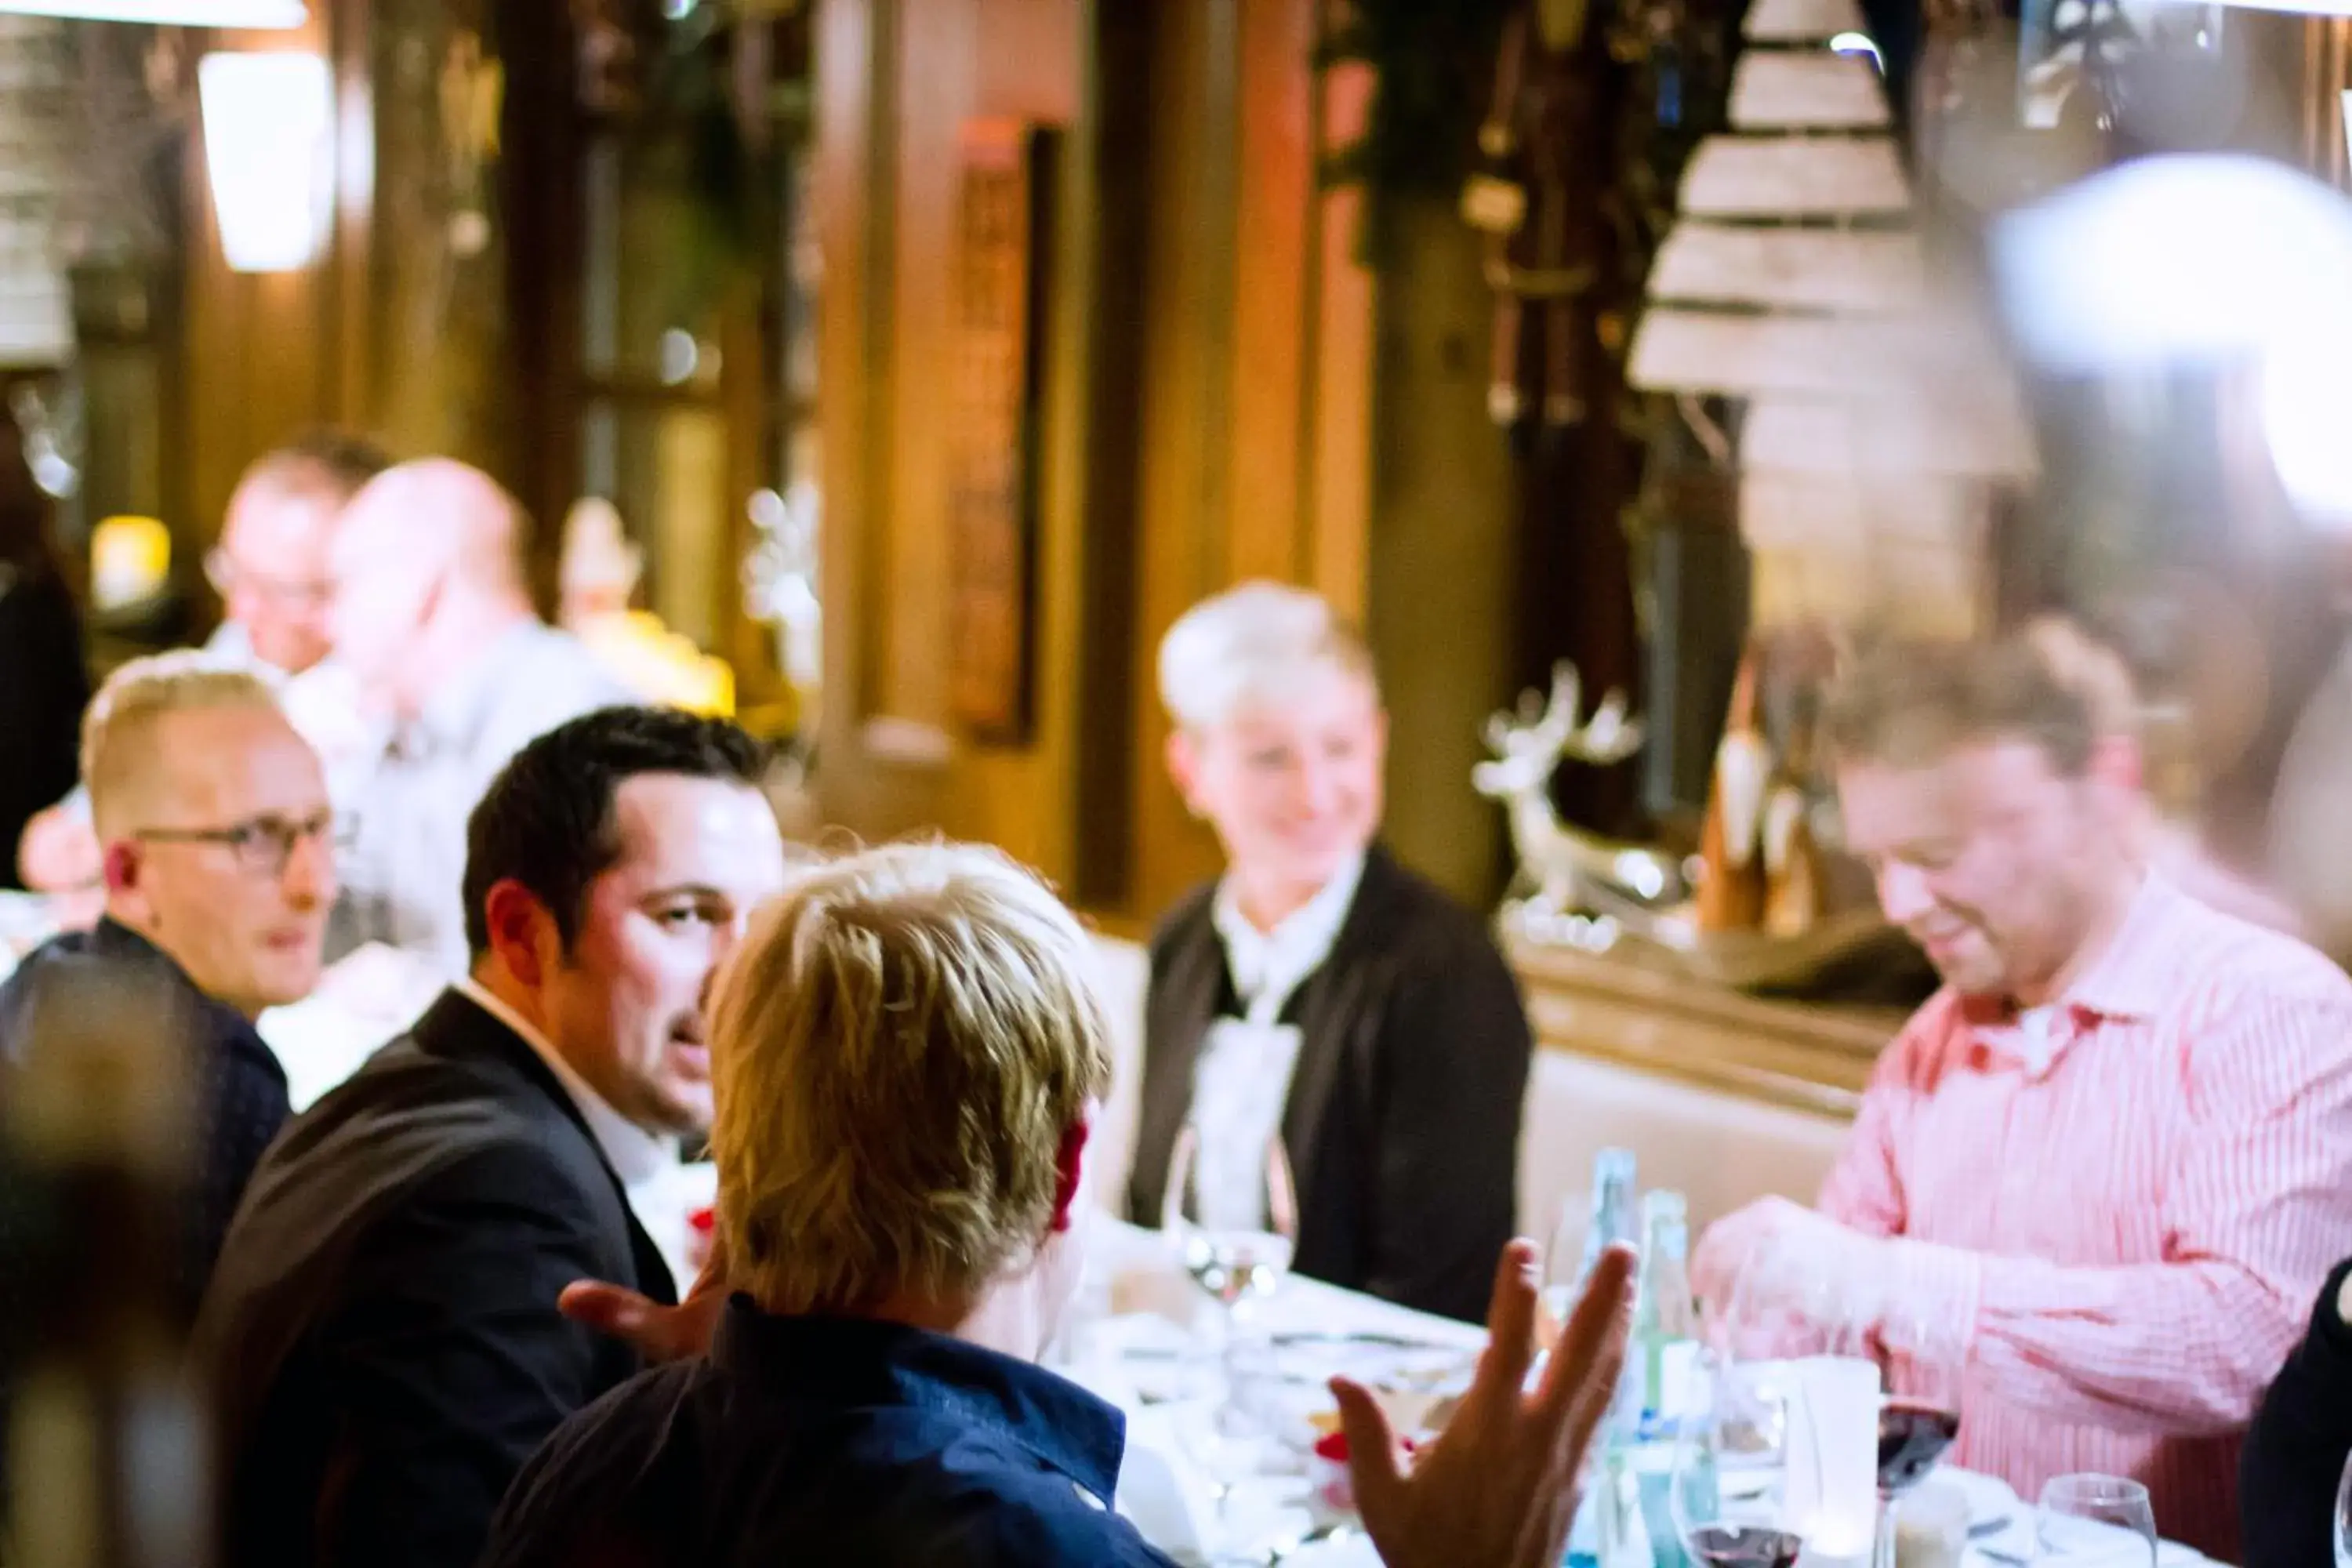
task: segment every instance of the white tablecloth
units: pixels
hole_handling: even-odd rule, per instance
[[[1182,1560],[1192,1552],[1214,1508],[1200,1467],[1187,1456],[1186,1422],[1201,1415],[1193,1404],[1166,1393],[1180,1352],[1214,1343],[1214,1310],[1178,1268],[1159,1234],[1103,1218],[1089,1241],[1092,1267],[1109,1286],[1111,1317],[1076,1336],[1075,1359],[1058,1368],[1120,1406],[1129,1416],[1129,1452],[1117,1504],[1154,1543]],[[1292,1279],[1255,1310],[1255,1333],[1273,1340],[1272,1355],[1312,1362],[1302,1389],[1321,1379],[1330,1344],[1349,1335],[1372,1336],[1365,1350],[1376,1359],[1391,1341],[1420,1343],[1468,1359],[1486,1342],[1483,1330],[1428,1316],[1306,1279]],[[1974,1532],[1965,1568],[2012,1568],[2035,1563],[2033,1510],[1999,1479],[1946,1468],[1937,1471],[1937,1482],[1957,1487],[1968,1499]],[[1378,1556],[1358,1531],[1293,1551],[1281,1561],[1290,1568],[1378,1568]],[[1269,1519],[1306,1490],[1304,1481],[1265,1481],[1265,1493],[1246,1502]],[[2159,1551],[2157,1568],[2210,1568],[2208,1561],[2190,1548],[2165,1542]],[[1299,1510],[1292,1522],[1303,1531],[1311,1517]],[[1243,1487],[1236,1487],[1230,1508],[1244,1508]],[[1269,1533],[1281,1540],[1287,1527],[1276,1522]]]

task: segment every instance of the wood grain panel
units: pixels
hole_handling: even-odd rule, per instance
[[[948,530],[950,410],[943,391],[951,384],[954,324],[951,276],[957,239],[958,142],[962,122],[976,109],[978,26],[969,0],[908,0],[897,40],[898,144],[891,184],[897,226],[888,260],[894,323],[892,413],[887,449],[893,476],[891,505],[875,515],[880,577],[869,584],[880,637],[872,711],[944,730],[949,715],[950,542]]]
[[[1364,207],[1360,190],[1349,186],[1322,194],[1317,205],[1316,224],[1319,260],[1314,302],[1315,342],[1311,510],[1314,540],[1307,582],[1360,625],[1367,610],[1372,468],[1373,342],[1376,299],[1373,275],[1358,261],[1357,250]],[[1346,145],[1362,134],[1374,82],[1369,68],[1349,63],[1327,71],[1322,80],[1319,143],[1328,149]]]
[[[1240,146],[1234,314],[1233,467],[1229,577],[1236,581],[1258,577],[1295,581],[1305,557],[1303,491],[1307,476],[1304,428],[1308,399],[1307,307],[1316,184],[1313,78],[1300,64],[1310,58],[1316,34],[1313,9],[1297,0],[1244,0],[1239,8],[1238,95]]]

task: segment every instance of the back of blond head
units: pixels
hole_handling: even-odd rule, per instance
[[[253,672],[201,650],[189,648],[132,660],[117,668],[104,682],[85,712],[81,730],[80,765],[99,833],[107,837],[148,804],[169,763],[154,736],[157,725],[171,713],[230,708],[279,710],[270,688]]]
[[[975,1294],[1043,1240],[1054,1212],[1062,1142],[1109,1082],[1108,1036],[1087,937],[1063,904],[1030,873],[995,850],[961,844],[900,844],[865,851],[810,868],[760,914],[722,974],[711,1009],[719,1228],[739,1281],[772,1312],[858,1312],[902,1291],[941,1301]]]
[[[1320,595],[1305,589],[1262,580],[1244,583],[1192,606],[1166,632],[1158,653],[1158,679],[1162,703],[1172,721],[1188,731],[1215,727],[1243,707],[1256,703],[1277,704],[1320,668],[1335,668],[1375,683],[1373,662],[1361,637]]]

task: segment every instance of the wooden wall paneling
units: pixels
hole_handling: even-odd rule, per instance
[[[957,138],[976,98],[979,30],[971,0],[905,0],[895,55],[879,67],[897,75],[898,142],[887,199],[897,214],[895,243],[887,261],[893,321],[891,411],[887,447],[893,470],[891,506],[873,516],[868,531],[878,546],[867,602],[875,616],[873,708],[896,722],[935,731],[933,747],[944,763],[950,752],[949,687],[950,555],[948,528],[951,361],[954,324],[952,286],[960,189]]]
[[[949,460],[954,413],[943,393],[951,383],[960,136],[972,116],[1012,116],[1066,127],[1078,113],[1081,9],[1078,0],[835,0],[817,15],[815,187],[826,282],[820,312],[827,677],[819,785],[828,816],[870,837],[929,828],[997,843],[1058,878],[1069,873],[1077,577],[1073,398],[1085,303],[1065,274],[1075,239],[1066,233],[1049,260],[1037,552],[1035,728],[1026,743],[991,746],[958,733],[950,710]]]
[[[1234,363],[1216,318],[1231,319],[1237,275],[1234,254],[1234,142],[1211,132],[1213,108],[1234,104],[1234,0],[1204,0],[1199,5],[1156,7],[1150,96],[1155,120],[1149,172],[1150,264],[1143,335],[1138,635],[1133,647],[1137,868],[1134,914],[1149,920],[1183,888],[1216,871],[1220,854],[1206,829],[1191,818],[1166,775],[1163,760],[1168,727],[1156,698],[1154,659],[1159,638],[1183,609],[1225,584],[1228,519],[1216,507],[1231,461],[1228,396]]]
[[[1127,910],[1133,904],[1137,867],[1135,812],[1140,784],[1137,706],[1152,702],[1152,686],[1138,661],[1144,327],[1152,265],[1150,175],[1157,131],[1149,91],[1157,26],[1150,8],[1111,0],[1087,0],[1079,133],[1070,140],[1064,308],[1079,321],[1060,341],[1076,345],[1084,374],[1056,380],[1057,407],[1066,398],[1068,415],[1054,423],[1048,512],[1069,506],[1076,525],[1060,536],[1076,553],[1075,628],[1055,646],[1074,648],[1068,697],[1074,714],[1071,813],[1071,896],[1091,910]]]
[[[1365,203],[1360,189],[1349,186],[1318,192],[1314,206],[1314,235],[1318,255],[1311,307],[1313,339],[1311,510],[1314,545],[1308,582],[1360,625],[1366,615],[1371,511],[1375,280],[1357,257]],[[1318,85],[1318,147],[1328,150],[1348,145],[1363,133],[1374,83],[1370,67],[1351,61],[1325,71]]]
[[[1056,132],[1043,196],[1055,208],[1035,308],[1041,310],[1033,455],[1037,464],[1029,635],[1033,642],[1031,724],[1021,744],[995,744],[961,735],[954,766],[950,821],[958,832],[1000,845],[1066,888],[1074,875],[1075,734],[1078,721],[1076,664],[1081,526],[1072,467],[1090,460],[1073,426],[1081,422],[1087,279],[1073,263],[1074,248],[1088,244],[1066,153],[1082,109],[1085,13],[1078,0],[971,0],[976,38],[971,115],[1027,121]]]
[[[890,503],[890,464],[880,456],[890,412],[889,269],[894,219],[896,72],[882,66],[894,58],[898,0],[828,0],[816,15],[813,42],[815,142],[811,183],[824,281],[819,307],[820,466],[824,499],[821,565],[825,679],[819,725],[821,803],[828,818],[871,836],[908,826],[904,806],[891,798],[900,781],[887,754],[891,736],[886,728],[879,757],[867,715],[877,710],[875,689],[874,533]]]
[[[1298,581],[1311,574],[1311,552],[1304,505],[1310,451],[1304,437],[1310,398],[1307,313],[1309,271],[1320,259],[1311,249],[1317,184],[1313,76],[1307,68],[1317,38],[1313,6],[1299,0],[1244,0],[1239,8],[1238,79],[1239,156],[1234,252],[1238,271],[1234,309],[1233,463],[1229,577]]]

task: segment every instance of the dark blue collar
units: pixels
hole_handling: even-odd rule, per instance
[[[762,1312],[744,1295],[730,1299],[713,1342],[712,1361],[718,1367],[784,1398],[845,1407],[907,1406],[962,1425],[993,1429],[1108,1505],[1113,1497],[1124,1448],[1124,1417],[1118,1409],[1060,1376],[1032,1363],[958,1339],[893,1322],[828,1317],[782,1317]]]

